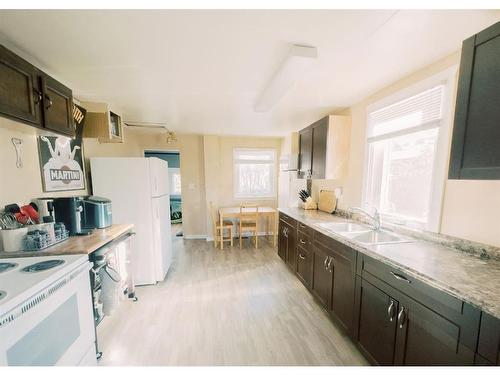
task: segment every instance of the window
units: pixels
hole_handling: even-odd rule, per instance
[[[168,170],[169,174],[170,186],[170,194],[173,195],[181,195],[181,179],[180,168],[169,168]]]
[[[276,180],[275,176],[276,172],[276,150],[252,149],[235,149],[233,154],[234,174],[234,192],[235,198],[276,198]]]
[[[367,155],[365,167],[364,206],[377,208],[384,220],[430,230],[438,230],[440,217],[441,202],[444,188],[449,131],[449,85],[450,79],[444,82],[441,75],[423,84],[419,84],[417,94],[415,87],[403,100],[404,93],[398,93],[398,100],[388,105],[375,105],[368,110],[367,119]]]

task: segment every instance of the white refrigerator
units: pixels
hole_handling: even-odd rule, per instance
[[[109,198],[112,202],[112,215],[114,224],[127,223],[133,223],[136,234],[131,258],[134,281],[136,285],[154,284],[165,279],[167,273],[172,261],[172,248],[171,235],[168,163],[158,158],[98,157],[90,159],[92,185],[93,195]]]

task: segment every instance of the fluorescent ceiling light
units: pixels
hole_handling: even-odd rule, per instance
[[[294,84],[312,65],[316,61],[317,55],[317,48],[309,46],[293,45],[287,57],[269,83],[257,102],[254,108],[255,112],[267,112],[276,104]]]

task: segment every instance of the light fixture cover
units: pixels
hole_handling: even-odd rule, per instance
[[[311,66],[316,61],[318,53],[316,47],[311,46],[293,45],[288,55],[263,92],[255,105],[254,110],[257,112],[267,112],[276,104],[294,84]]]

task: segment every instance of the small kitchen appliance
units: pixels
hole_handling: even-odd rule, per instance
[[[84,205],[83,218],[83,227],[89,229],[99,228],[100,229],[108,227],[112,225],[112,204],[110,199],[95,196],[91,196],[83,200]]]
[[[75,197],[71,197],[55,198],[54,201],[55,218],[56,222],[63,222],[65,225],[71,236],[78,235],[85,235],[91,233],[92,230],[85,228],[83,210],[84,212],[84,197],[80,196]]]

